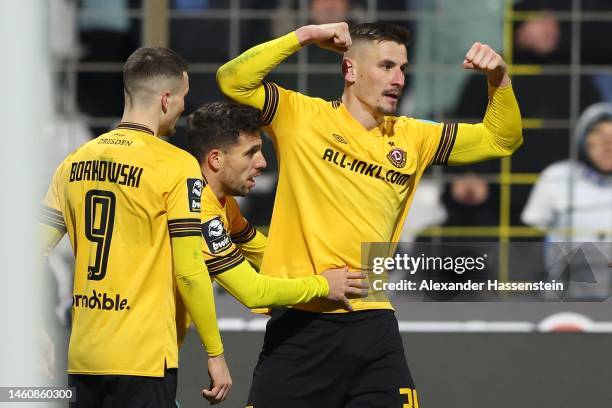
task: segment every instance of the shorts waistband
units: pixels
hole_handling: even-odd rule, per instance
[[[374,310],[365,310],[346,313],[320,313],[300,310],[292,308],[272,308],[272,319],[285,318],[325,321],[343,324],[353,324],[372,319],[389,318],[395,318],[395,314],[393,310],[386,309]]]

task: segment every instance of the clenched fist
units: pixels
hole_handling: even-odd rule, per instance
[[[333,23],[317,25],[312,25],[304,26],[296,30],[296,34],[301,45],[304,46],[313,43],[317,44],[319,47],[341,53],[346,52],[352,43],[349,31],[348,24],[344,22],[337,23]]]
[[[510,80],[507,71],[507,66],[500,55],[488,45],[477,42],[475,42],[466,54],[463,63],[463,68],[486,73],[491,84],[496,87],[510,85]]]

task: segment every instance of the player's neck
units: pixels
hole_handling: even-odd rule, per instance
[[[158,136],[159,124],[159,115],[153,112],[148,112],[144,110],[137,109],[133,109],[125,108],[121,121],[122,122],[128,122],[135,123],[146,126],[151,129],[156,136]]]
[[[342,101],[349,113],[368,131],[377,127],[384,121],[384,115],[374,112],[356,97],[352,93],[349,89],[346,89],[342,97]]]
[[[205,178],[207,183],[210,187],[215,196],[219,202],[223,206],[226,199],[226,195],[219,180],[217,179],[216,174],[211,171],[207,171],[206,169],[203,169],[203,174]]]

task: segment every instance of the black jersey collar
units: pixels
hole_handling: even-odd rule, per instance
[[[117,129],[126,129],[139,131],[154,135],[154,132],[148,127],[144,125],[136,123],[130,122],[120,122],[118,126],[117,125]]]

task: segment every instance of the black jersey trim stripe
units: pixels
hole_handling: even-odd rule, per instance
[[[185,219],[181,220],[176,220],[168,221],[168,227],[170,231],[177,231],[187,229],[201,230],[201,223],[199,219]]]
[[[455,143],[458,126],[456,123],[450,123],[452,124],[448,124],[449,130],[449,137],[448,135],[449,140],[445,153],[442,159],[444,165],[447,165],[451,153]]]
[[[207,265],[209,265],[214,268],[217,267],[221,266],[228,262],[228,260],[242,255],[242,253],[238,248],[234,248],[230,253],[223,255],[218,256],[212,259],[210,259],[206,261]]]
[[[40,208],[42,208],[42,210],[51,214],[55,214],[57,216],[62,218],[63,220],[63,216],[62,212],[51,207],[44,205]]]
[[[433,159],[433,164],[437,165],[442,164],[441,159],[441,158],[446,147],[446,143],[448,142],[447,134],[448,128],[447,124],[444,124],[442,130],[440,139],[439,144]]]
[[[247,242],[253,239],[256,235],[256,231],[254,227],[249,223],[248,222],[244,229],[239,232],[235,234],[230,235],[230,236],[232,240],[235,244],[242,244]]]
[[[64,221],[63,214],[59,211],[47,206],[42,206],[41,210],[41,214],[47,218],[63,224],[65,223]]]
[[[180,219],[169,219],[168,221],[168,225],[172,225],[184,223],[198,223],[198,225],[201,221],[200,218],[184,218]]]
[[[458,127],[456,123],[450,123],[448,124],[444,124],[440,141],[432,163],[434,165],[447,165],[450,154],[454,146],[457,131],[457,127]]]
[[[264,126],[270,124],[273,119],[276,112],[278,106],[279,96],[279,92],[277,87],[275,84],[263,81],[265,93],[265,97],[264,104],[262,112],[262,123]]]
[[[184,228],[191,229],[199,229],[201,228],[201,224],[196,222],[187,222],[185,223],[168,225],[168,229],[172,231],[175,230],[186,229]]]
[[[54,228],[63,233],[65,233],[67,230],[66,226],[63,224],[58,223],[48,220],[42,219],[41,217],[40,222]]]
[[[169,228],[169,233],[171,234],[183,232],[199,232],[201,235],[201,227],[198,225],[197,227],[195,224],[191,226],[180,227],[176,228]]]
[[[65,221],[61,212],[50,207],[46,206],[42,206],[39,215],[39,221],[50,226],[55,228],[61,232],[66,232],[66,228]]]
[[[192,230],[186,230],[184,231],[170,232],[170,234],[169,234],[171,238],[188,237],[201,237],[201,230],[196,230],[198,231]]]
[[[201,224],[195,222],[191,222],[189,223],[180,224],[174,225],[170,225],[169,224],[168,229],[172,231],[176,230],[189,229],[201,229]]]
[[[39,216],[39,219],[44,222],[56,223],[55,224],[66,226],[65,225],[65,223],[63,219],[59,219],[55,217],[51,217],[43,213],[42,212]]]
[[[242,256],[242,253],[238,248],[234,247],[234,248],[230,253],[223,255],[217,256],[214,258],[210,259],[206,261],[207,266],[209,265],[214,268],[221,266],[228,262],[230,260],[236,257]]]
[[[205,263],[209,270],[210,271],[214,272],[227,267],[227,265],[241,262],[245,258],[241,252],[232,252],[231,254],[223,256],[208,260]]]
[[[149,134],[154,135],[154,134],[153,130],[146,126],[141,124],[130,122],[121,122],[117,125],[117,129],[124,129],[141,131]]]
[[[238,251],[235,255],[233,251],[232,254],[223,257],[224,263],[220,264],[213,264],[210,260],[205,262],[209,273],[212,277],[213,276],[217,275],[233,268],[237,266],[242,263],[245,259],[242,253]]]
[[[171,238],[191,236],[201,236],[201,222],[199,218],[185,218],[181,219],[176,219],[168,220],[168,227],[169,233]]]

